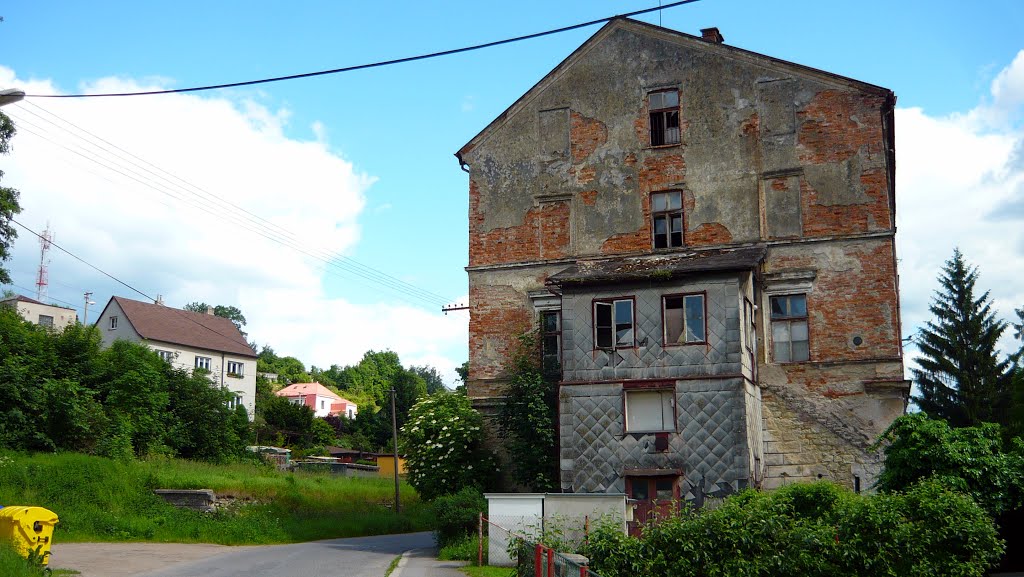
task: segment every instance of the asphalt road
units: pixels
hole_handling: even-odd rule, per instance
[[[334,577],[382,577],[393,560],[404,552],[415,549],[432,549],[434,545],[430,532],[319,541],[289,545],[230,547],[203,545],[133,543],[125,544],[54,544],[50,567],[78,570],[82,577]]]

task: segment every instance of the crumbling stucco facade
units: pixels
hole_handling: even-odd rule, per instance
[[[887,89],[728,46],[714,30],[700,38],[624,18],[605,26],[456,154],[469,176],[470,349],[468,394],[484,412],[492,411],[502,396],[506,366],[517,337],[548,314],[561,365],[559,392],[560,484],[566,492],[659,493],[672,480],[673,497],[697,501],[751,486],[773,487],[790,482],[826,478],[857,488],[869,488],[880,463],[868,446],[904,408],[910,387],[903,377],[894,216],[893,93]]]

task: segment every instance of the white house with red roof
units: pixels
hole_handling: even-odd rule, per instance
[[[211,310],[208,314],[192,312],[157,304],[112,296],[96,322],[104,348],[119,339],[146,344],[168,362],[177,368],[206,370],[215,384],[222,386],[235,394],[230,406],[244,405],[251,421],[255,414],[256,368],[257,355],[231,320],[213,315]]]
[[[0,301],[0,306],[5,306],[15,309],[22,318],[29,322],[52,329],[59,332],[68,326],[77,322],[78,318],[75,309],[46,303],[21,295],[16,295]]]
[[[313,409],[315,417],[324,417],[331,415],[344,416],[351,419],[355,418],[358,412],[357,404],[343,398],[318,382],[311,383],[296,383],[288,386],[276,392],[276,396],[288,398],[293,404],[305,405]]]

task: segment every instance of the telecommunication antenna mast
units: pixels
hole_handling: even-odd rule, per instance
[[[47,228],[40,237],[40,261],[36,283],[37,287],[36,300],[41,301],[46,298],[48,282],[48,267],[47,254],[54,239],[47,222]]]

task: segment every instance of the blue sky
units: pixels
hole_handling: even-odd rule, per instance
[[[179,306],[193,300],[239,305],[248,318],[252,339],[319,366],[353,363],[366,349],[393,348],[408,362],[435,364],[448,373],[466,358],[466,314],[440,315],[437,305],[344,275],[327,275],[301,256],[234,226],[219,214],[195,215],[175,201],[66,150],[70,136],[39,119],[39,106],[295,234],[306,244],[343,254],[452,301],[466,300],[467,178],[452,154],[599,28],[595,27],[458,55],[342,74],[198,94],[182,99],[133,98],[69,103],[37,98],[4,109],[22,126],[13,154],[0,160],[6,184],[22,190],[25,211],[19,220],[39,231],[50,221],[58,243],[130,284]],[[983,10],[963,2],[776,3],[706,0],[639,17],[690,34],[717,25],[729,44],[891,88],[898,95],[897,148],[899,183],[900,243],[905,335],[923,321],[938,266],[958,244],[977,266],[1003,317],[1024,303],[1019,274],[1024,248],[1024,161],[1021,114],[1024,103],[1024,59],[1012,66],[1024,46],[1024,3],[1010,0],[986,2]],[[247,80],[368,63],[498,40],[655,6],[651,1],[303,3],[179,2],[13,2],[0,10],[0,84],[67,94],[104,86],[176,88]],[[52,253],[49,297],[78,304],[89,289],[101,306],[111,294],[138,296],[62,255]],[[38,245],[23,232],[10,265],[17,286],[33,287]],[[971,211],[951,204],[969,199]]]

